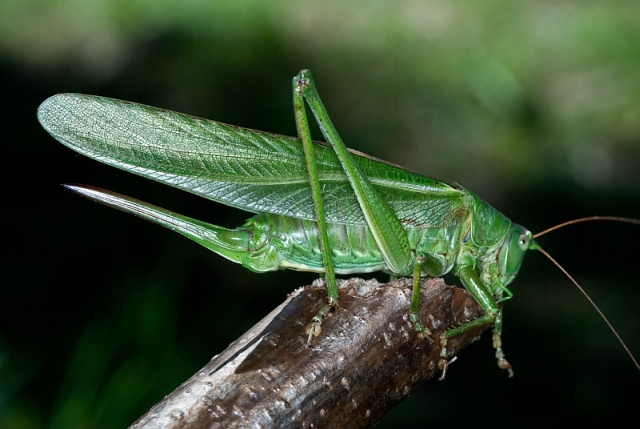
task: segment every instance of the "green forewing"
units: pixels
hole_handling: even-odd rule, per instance
[[[102,162],[228,205],[252,212],[264,212],[311,220],[315,219],[313,205],[302,145],[298,139],[256,131],[134,103],[94,96],[75,94],[59,94],[46,100],[38,109],[38,118],[43,127],[59,141],[78,152]],[[442,225],[463,204],[461,191],[446,184],[374,158],[353,152],[356,163],[388,202],[402,222],[421,227]],[[322,144],[316,143],[318,170],[327,222],[364,225],[365,221],[357,201],[333,151]]]

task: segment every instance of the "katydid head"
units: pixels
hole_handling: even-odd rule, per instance
[[[547,252],[538,245],[535,241],[531,240],[529,245],[529,249],[538,250],[542,253],[563,272],[588,300],[596,310],[614,334],[625,350],[639,371],[640,369],[640,365],[627,346],[618,333],[600,309],[573,277]],[[630,223],[640,225],[640,220],[628,218],[609,216],[594,216],[592,217],[588,217],[576,219],[559,224],[534,235],[533,238],[537,238],[547,233],[565,226],[587,221],[599,221],[603,220]]]
[[[509,284],[518,273],[527,250],[538,244],[532,239],[532,233],[525,228],[517,224],[512,224],[500,249],[498,255],[498,262],[502,275],[505,279],[504,284]]]

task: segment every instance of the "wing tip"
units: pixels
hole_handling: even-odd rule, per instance
[[[73,100],[78,98],[78,94],[70,93],[60,93],[49,97],[41,103],[37,110],[37,117],[39,122],[44,129],[51,134],[55,130],[56,126],[60,121],[59,119],[62,114],[69,111],[70,103]]]

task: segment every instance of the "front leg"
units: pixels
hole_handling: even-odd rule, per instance
[[[446,331],[442,334],[440,339],[442,344],[441,355],[439,366],[442,371],[441,380],[445,378],[448,366],[448,354],[447,349],[448,339],[452,338],[476,327],[494,323],[493,341],[493,346],[496,351],[496,357],[499,368],[508,370],[509,377],[513,377],[513,372],[509,363],[506,359],[502,349],[501,334],[502,310],[495,302],[492,295],[474,272],[470,266],[463,266],[458,269],[457,273],[463,284],[485,311],[485,316],[480,317],[464,324]]]

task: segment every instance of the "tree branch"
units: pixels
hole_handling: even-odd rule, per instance
[[[340,306],[323,321],[321,334],[306,347],[305,327],[326,301],[326,289],[320,285],[307,286],[292,293],[287,300],[134,423],[130,429],[170,428],[331,427],[363,428],[372,426],[421,384],[436,374],[440,351],[439,336],[443,331],[483,314],[481,307],[464,289],[446,285],[441,279],[430,279],[425,282],[422,293],[421,320],[432,332],[433,342],[428,339],[420,339],[408,317],[411,288],[410,279],[400,279],[388,284],[354,278],[340,282]],[[448,350],[451,357],[479,336],[487,326],[466,333],[449,341]]]

